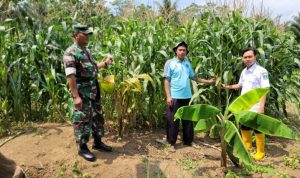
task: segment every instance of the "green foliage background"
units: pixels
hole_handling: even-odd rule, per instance
[[[102,0],[96,3],[90,1],[82,2],[42,0],[44,1],[5,1],[1,4],[0,33],[0,87],[0,135],[9,133],[9,128],[14,124],[27,122],[62,121],[69,120],[72,106],[72,101],[67,87],[62,60],[63,52],[72,42],[71,31],[72,25],[79,22],[90,25],[94,30],[94,34],[91,38],[89,47],[95,59],[101,61],[106,54],[111,53],[115,60],[113,67],[101,71],[102,78],[108,75],[114,75],[117,84],[138,74],[146,74],[150,75],[155,84],[153,85],[147,80],[142,82],[143,91],[130,94],[129,100],[126,105],[121,105],[118,96],[122,90],[117,87],[110,93],[102,93],[102,102],[107,120],[115,120],[119,118],[118,110],[127,111],[126,119],[133,119],[139,125],[162,126],[165,108],[165,100],[162,83],[162,74],[165,61],[173,56],[172,47],[178,42],[184,40],[188,43],[190,52],[188,56],[197,74],[203,78],[210,78],[214,76],[218,79],[216,86],[207,86],[193,83],[193,103],[212,104],[224,109],[226,94],[220,88],[220,83],[232,84],[237,82],[243,66],[240,53],[243,48],[250,46],[257,48],[259,53],[257,57],[258,62],[269,71],[271,90],[267,103],[267,114],[281,118],[286,111],[286,101],[290,101],[300,106],[299,97],[300,77],[299,73],[300,59],[300,47],[297,43],[296,38],[292,32],[282,30],[272,20],[261,17],[244,17],[242,10],[227,11],[217,6],[209,5],[202,7],[192,7],[192,9],[198,8],[194,16],[183,21],[179,13],[186,13],[188,8],[174,13],[174,8],[159,14],[152,11],[149,7],[141,6],[133,10],[129,15],[125,14],[127,5],[120,6],[121,10],[118,16],[111,14],[107,7],[103,6]],[[239,91],[231,91],[232,99],[239,95]],[[170,12],[172,17],[165,18],[167,12]]]

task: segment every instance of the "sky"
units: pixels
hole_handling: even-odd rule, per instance
[[[270,12],[272,18],[274,18],[278,16],[280,16],[281,21],[288,21],[293,19],[293,16],[297,16],[300,11],[300,0],[247,0],[250,7],[252,7],[252,3],[257,10],[261,6],[261,2],[263,1],[263,4],[266,10]],[[195,3],[199,5],[203,5],[207,3],[208,1],[219,2],[231,2],[234,0],[177,0],[177,9],[182,9],[188,6],[193,3]],[[161,3],[163,1],[161,0],[135,0],[133,1],[137,4],[142,4],[149,5],[152,7],[157,8],[157,2]],[[172,0],[173,3],[176,0]],[[235,0],[238,1],[242,1],[240,0]]]

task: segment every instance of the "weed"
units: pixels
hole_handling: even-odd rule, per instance
[[[229,170],[226,175],[226,178],[237,178],[244,177],[242,174],[242,172],[234,172],[230,170]]]
[[[72,164],[71,166],[73,174],[78,175],[82,174],[81,173],[81,168],[79,164],[79,161],[77,160],[75,160]]]
[[[165,178],[165,177],[162,172],[159,166],[160,165],[157,165],[156,172],[157,178]]]
[[[185,170],[188,170],[196,168],[198,165],[199,164],[191,159],[184,159],[186,160],[181,160],[177,161],[177,165],[181,167]]]
[[[164,144],[163,147],[163,152],[166,154],[168,154],[168,152],[170,145],[168,144]]]
[[[283,173],[276,173],[275,175],[281,178],[290,178],[292,177],[287,174],[287,173],[281,172]]]
[[[82,177],[85,178],[91,178],[90,174],[88,173],[83,173]]]
[[[146,176],[145,177],[149,178],[150,176],[150,168],[149,159],[147,155],[143,155],[142,158],[142,162],[146,164],[146,168],[145,172]]]
[[[64,178],[65,176],[65,172],[66,174],[67,167],[62,160],[59,164],[60,166],[60,170],[58,176],[57,174],[57,178]]]
[[[149,161],[149,159],[147,155],[143,155],[142,158],[142,162],[144,163],[148,163]]]
[[[299,162],[300,164],[300,155],[295,155],[291,157],[284,156],[284,165],[290,168],[295,169],[297,168],[298,164]]]

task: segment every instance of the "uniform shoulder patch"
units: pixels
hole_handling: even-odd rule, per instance
[[[264,80],[268,80],[268,74],[269,73],[265,72],[261,74],[263,75],[262,76]]]

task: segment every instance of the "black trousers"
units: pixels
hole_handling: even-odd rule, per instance
[[[176,143],[179,130],[180,120],[178,120],[174,121],[174,116],[176,112],[178,109],[179,108],[183,106],[187,106],[189,103],[190,99],[173,99],[173,104],[171,107],[167,107],[166,127],[167,136],[167,140],[169,144],[173,145]],[[185,145],[191,145],[192,142],[194,138],[194,132],[193,123],[192,121],[182,120],[183,136],[183,141]]]

